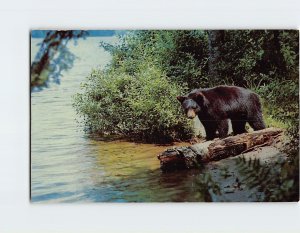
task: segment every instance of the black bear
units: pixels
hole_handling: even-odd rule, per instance
[[[233,134],[240,134],[246,132],[245,125],[247,121],[254,130],[260,130],[265,128],[265,124],[263,120],[261,104],[258,95],[247,89],[234,86],[218,86],[213,88],[197,89],[184,96],[178,96],[177,98],[181,103],[182,107],[189,118],[194,118],[197,114],[206,131],[206,140],[213,140],[216,136],[216,132],[217,130],[220,138],[226,137],[228,133],[228,119],[232,121]]]

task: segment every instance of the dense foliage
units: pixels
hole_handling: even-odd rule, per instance
[[[187,85],[189,89],[195,88],[206,79],[205,74],[208,70],[207,62],[208,58],[208,39],[207,34],[203,31],[166,31],[162,30],[158,31],[153,30],[149,31],[134,31],[121,38],[121,42],[118,46],[113,46],[104,43],[100,44],[113,55],[113,60],[111,66],[117,68],[120,66],[126,66],[126,72],[130,74],[134,73],[136,68],[136,63],[142,60],[151,60],[160,69],[165,72],[168,78],[172,81],[182,84]],[[208,81],[204,83],[208,86]]]
[[[85,116],[85,121],[86,125],[90,131],[103,135],[122,135],[132,140],[160,143],[166,143],[178,140],[190,139],[192,132],[190,124],[180,111],[180,107],[177,103],[176,96],[182,93],[182,87],[175,83],[169,82],[166,76],[156,67],[149,62],[141,62],[137,68],[136,66],[135,74],[129,74],[123,71],[127,68],[122,66],[116,69],[112,69],[106,72],[94,70],[88,80],[83,86],[84,94],[77,94],[75,104],[78,111]]]
[[[145,85],[152,85],[153,74],[163,78],[172,88],[174,93],[182,93],[195,88],[204,87],[209,87],[222,84],[241,86],[252,89],[260,94],[264,103],[265,117],[268,125],[272,125],[274,121],[282,121],[293,135],[298,134],[298,79],[299,47],[298,40],[299,36],[297,31],[259,30],[217,31],[203,31],[199,30],[183,31],[138,31],[130,32],[121,38],[120,43],[114,46],[102,43],[101,46],[111,53],[113,57],[111,64],[103,74],[100,82],[106,83],[102,80],[110,80],[115,75],[121,77],[140,80]],[[174,100],[172,105],[166,105],[169,111],[173,113],[175,118],[180,118],[180,113],[177,109],[177,105]],[[93,113],[80,112],[89,119],[86,123],[90,126],[97,124],[91,122]],[[128,125],[131,123],[122,123],[111,118],[110,126],[118,124]],[[187,130],[187,127],[173,127],[179,134],[183,135],[179,130]],[[97,114],[106,114],[106,108],[97,109]],[[152,119],[163,118],[157,110]],[[144,96],[141,90],[136,96],[140,101]],[[164,134],[166,126],[154,131]],[[166,99],[153,97],[156,101],[161,102]],[[83,110],[84,102],[77,101],[77,106],[81,105]],[[148,108],[144,108],[143,116],[149,116],[146,112]],[[148,125],[157,125],[157,120]],[[148,128],[141,125],[136,129]],[[105,89],[96,89],[101,93]],[[127,129],[125,135],[131,135]],[[147,101],[139,104],[148,105]],[[165,106],[162,102],[157,105]],[[154,74],[154,70],[159,74]],[[106,98],[111,98],[108,94]],[[132,107],[130,111],[134,112]]]

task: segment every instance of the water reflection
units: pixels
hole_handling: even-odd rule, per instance
[[[199,172],[198,170],[193,170],[170,173],[163,173],[159,168],[159,162],[155,156],[167,147],[163,146],[158,146],[147,144],[137,144],[129,142],[119,141],[113,142],[95,142],[94,147],[90,147],[96,151],[89,153],[94,155],[95,165],[88,168],[90,176],[89,180],[91,189],[87,190],[84,199],[92,201],[127,202],[154,202],[177,201],[192,201],[195,194],[190,192],[196,177]]]
[[[88,75],[93,67],[103,67],[110,61],[110,55],[98,47],[99,41],[103,40],[109,42],[118,41],[113,37],[108,38],[88,38],[79,42],[76,47],[72,42],[68,48],[80,59],[76,59],[73,68],[65,72],[60,85],[53,85],[39,92],[31,92],[31,186],[32,202],[39,202],[136,202],[194,201],[196,192],[194,188],[195,176],[199,171],[193,170],[170,173],[162,173],[159,168],[159,161],[155,156],[169,146],[159,146],[148,144],[139,144],[122,141],[100,141],[86,136],[76,121],[77,116],[72,106],[72,96],[79,91],[80,82]],[[36,53],[38,40],[32,40],[32,54]]]

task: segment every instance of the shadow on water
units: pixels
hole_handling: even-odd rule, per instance
[[[112,180],[106,184],[110,188],[103,192],[102,188],[103,186],[103,182],[96,183],[93,189],[89,190],[85,197],[88,200],[97,202],[101,201],[114,202],[174,202],[197,201],[196,195],[193,191],[193,188],[200,170],[193,170],[168,173],[162,173],[160,169],[152,170],[147,170],[139,169],[130,176]],[[108,199],[105,198],[105,192],[107,195]]]
[[[150,170],[145,170],[141,168],[131,175],[126,177],[116,178],[116,177],[107,182],[99,182],[95,181],[93,188],[87,191],[86,195],[82,198],[95,202],[99,202],[103,201],[110,202],[174,202],[197,201],[196,194],[193,189],[196,183],[197,176],[200,172],[197,170],[184,171],[169,173],[162,173],[160,169]],[[106,186],[106,190],[102,189]]]

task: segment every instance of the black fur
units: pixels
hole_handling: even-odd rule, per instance
[[[228,133],[228,119],[231,119],[234,134],[240,134],[246,132],[245,125],[247,121],[254,130],[260,130],[265,128],[265,124],[263,120],[260,101],[258,95],[247,89],[234,86],[216,86],[218,87],[203,89],[198,89],[194,90],[185,96],[179,96],[177,97],[186,113],[190,112],[188,117],[193,118],[191,117],[197,114],[205,129],[207,140],[211,140],[216,137],[216,131],[218,131],[220,138],[226,137]],[[192,114],[193,111],[196,114]]]

